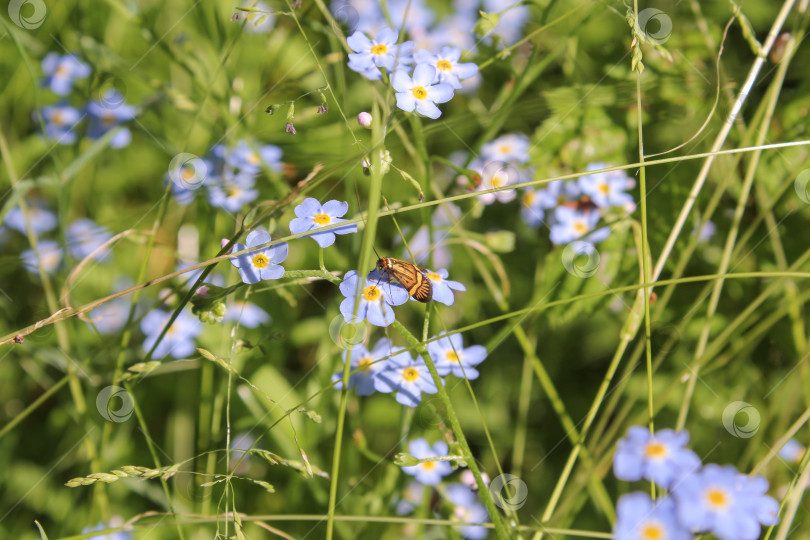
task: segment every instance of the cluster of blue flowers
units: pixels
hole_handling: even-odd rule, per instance
[[[448,445],[443,441],[438,441],[431,446],[423,437],[409,442],[408,454],[420,460],[428,459],[413,466],[403,466],[402,470],[407,474],[414,476],[415,480],[406,487],[402,498],[398,501],[396,510],[399,516],[410,514],[423,503],[426,492],[425,486],[434,487],[437,491],[450,506],[452,518],[462,524],[457,528],[462,537],[472,540],[483,540],[488,534],[488,529],[480,525],[489,520],[489,514],[479,499],[474,478],[469,470],[464,470],[461,475],[461,483],[440,484],[444,478],[454,472],[451,463],[443,460],[429,460],[447,456],[449,451]]]
[[[125,103],[125,98],[116,89],[109,89],[96,100],[92,100],[83,107],[76,108],[68,104],[66,99],[56,104],[44,107],[41,111],[46,137],[64,145],[73,144],[78,138],[75,130],[85,116],[90,116],[90,124],[87,130],[87,136],[91,139],[98,139],[114,128],[134,118],[137,113],[136,108]],[[65,98],[71,93],[75,80],[87,78],[91,72],[90,67],[72,55],[60,55],[52,51],[42,60],[43,86],[47,86],[56,94]],[[112,148],[123,148],[131,142],[131,131],[127,128],[121,128],[108,143]],[[35,114],[33,120],[38,121]]]
[[[395,319],[392,307],[404,304],[411,298],[407,290],[400,284],[390,280],[389,276],[375,269],[367,275],[364,282],[359,304],[355,311],[355,293],[357,289],[358,276],[355,271],[347,272],[340,286],[340,291],[345,297],[340,306],[340,310],[347,323],[356,323],[366,320],[373,325],[382,327],[389,326]],[[466,290],[465,286],[459,282],[446,279],[449,275],[446,269],[435,271],[428,270],[424,275],[431,283],[433,295],[431,299],[449,306],[453,304],[455,300],[453,290],[462,291]]]
[[[722,540],[754,540],[759,537],[762,525],[774,525],[778,523],[779,503],[766,494],[769,482],[761,476],[750,477],[737,471],[735,467],[710,464],[703,466],[699,457],[686,447],[689,437],[688,433],[665,429],[652,434],[645,427],[635,426],[629,429],[626,438],[619,441],[613,464],[615,477],[626,481],[649,480],[670,492],[654,501],[647,493],[635,492],[622,496],[617,505],[617,518],[613,533],[616,540],[636,540],[656,538],[666,538],[672,540],[691,540],[694,533],[710,532]]]
[[[256,178],[263,169],[278,175],[283,170],[282,151],[279,147],[271,144],[261,145],[254,141],[240,140],[234,148],[219,144],[213,147],[209,156],[203,159],[190,159],[173,164],[173,168],[166,174],[165,181],[171,183],[172,194],[179,204],[186,205],[192,202],[200,187],[204,187],[211,205],[235,213],[258,198],[260,193],[256,188]]]
[[[527,188],[523,195],[522,204],[522,216],[529,226],[538,226],[545,218],[550,228],[550,238],[553,244],[566,244],[580,239],[593,244],[604,240],[610,235],[610,227],[597,228],[601,220],[612,213],[616,215],[631,213],[635,210],[635,204],[631,195],[625,192],[634,186],[635,182],[622,171],[613,171],[585,175],[574,181],[552,181],[545,188],[538,190]],[[588,171],[606,168],[605,163],[594,163],[587,166]]]
[[[52,231],[59,225],[56,215],[37,202],[28,204],[28,223],[34,236],[37,237],[37,249],[26,249],[20,254],[24,266],[31,274],[38,274],[40,263],[45,272],[52,273],[60,266],[64,255],[64,251],[60,242],[47,238],[40,239],[40,236]],[[107,229],[86,218],[81,218],[69,223],[66,234],[66,245],[71,256],[80,261],[92,255],[92,259],[101,262],[107,261],[110,254],[109,249],[101,247],[113,236]],[[4,227],[27,235],[26,216],[18,205],[11,209],[5,216]]]
[[[397,45],[398,35],[395,30],[387,27],[382,29],[372,38],[359,31],[355,32],[347,40],[350,47],[355,52],[349,54],[348,67],[371,80],[378,80],[390,73],[390,83],[396,94],[397,106],[405,112],[414,112],[434,120],[442,114],[437,104],[444,103],[452,99],[455,90],[461,88],[461,81],[476,76],[479,68],[473,63],[460,63],[461,47],[444,46],[437,54],[421,49],[413,55],[414,41],[406,41]]]
[[[381,338],[370,351],[362,344],[354,345],[344,352],[343,359],[349,362],[351,370],[349,381],[349,388],[355,388],[358,395],[367,396],[375,392],[394,393],[398,403],[410,407],[415,407],[421,402],[422,393],[435,394],[438,390],[423,359],[419,357],[414,358],[403,348],[393,346],[388,338]],[[475,379],[480,375],[475,367],[486,359],[487,353],[482,345],[473,345],[464,349],[462,336],[458,334],[447,335],[443,334],[428,343],[428,351],[439,375],[446,376],[451,374],[459,378]],[[342,370],[331,377],[337,389],[342,389]]]
[[[436,50],[451,43],[473,53],[480,42],[488,44],[513,44],[522,37],[522,28],[529,18],[529,7],[513,0],[454,0],[452,8],[442,17],[438,17],[432,6],[424,0],[388,0],[385,7],[390,19],[385,17],[379,2],[372,0],[332,0],[331,10],[337,19],[347,24],[351,29],[374,35],[391,21],[397,31],[402,30],[420,47],[430,50]],[[498,16],[489,20],[494,24],[477,39],[474,30],[482,12]]]
[[[521,217],[529,227],[535,228],[545,223],[549,227],[551,243],[559,245],[579,240],[592,244],[603,241],[610,235],[610,228],[599,224],[611,218],[618,218],[635,210],[634,198],[626,191],[635,187],[635,182],[622,171],[589,173],[576,180],[551,182],[541,189],[526,188],[522,191],[521,204]],[[508,203],[517,197],[517,191],[504,187],[533,180],[535,169],[529,165],[529,139],[525,135],[513,133],[503,135],[483,145],[479,156],[472,160],[467,168],[475,173],[473,191],[480,192],[501,188],[495,193],[483,193],[476,198],[486,206],[495,202]],[[588,172],[609,167],[604,163],[598,162],[587,165]],[[466,161],[465,154],[457,154],[454,160],[459,167]],[[458,176],[459,184],[468,184],[469,178],[465,176]]]
[[[483,145],[479,156],[470,162],[468,169],[476,172],[480,181],[474,186],[474,190],[479,192],[497,188],[503,188],[514,184],[531,180],[534,172],[532,168],[528,167],[530,145],[528,137],[523,134],[505,134]],[[506,203],[512,201],[517,196],[515,190],[503,190],[498,192],[481,194],[476,198],[487,206],[495,202]]]

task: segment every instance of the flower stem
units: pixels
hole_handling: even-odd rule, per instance
[[[461,448],[463,455],[468,456],[467,465],[472,472],[480,489],[479,494],[489,513],[499,538],[511,538],[508,528],[496,506],[489,490],[483,487],[487,485],[483,480],[480,471],[465,437],[459,421],[445,388],[433,362],[424,344],[420,341],[398,321],[395,320],[392,325],[423,358],[437,388],[439,397],[446,412],[448,422]]]

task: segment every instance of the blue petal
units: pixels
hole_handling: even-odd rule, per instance
[[[395,44],[398,36],[397,32],[390,28],[387,27],[380,30],[376,35],[374,40],[375,42],[384,44],[391,45]]]
[[[381,393],[390,393],[397,390],[399,386],[398,377],[398,371],[394,370],[385,370],[377,374],[377,375],[374,379],[374,388]]]
[[[416,102],[416,109],[418,113],[422,115],[432,119],[436,119],[441,116],[441,112],[433,102],[426,100],[420,100]],[[399,97],[400,93],[396,95]],[[398,107],[399,105],[399,98],[398,100]]]
[[[366,319],[367,311],[367,303],[361,301],[357,311],[356,317],[353,318],[354,310],[354,297],[344,298],[339,307],[341,313],[344,317],[345,322],[350,323],[356,323]]]
[[[330,200],[323,204],[321,208],[321,212],[328,215],[333,218],[338,217],[342,217],[348,210],[348,203],[335,200]]]
[[[451,290],[444,283],[438,284],[433,283],[433,293],[432,298],[433,300],[448,306],[452,305],[454,302],[454,296]]]
[[[295,211],[296,216],[300,218],[310,217],[310,218],[319,213],[321,213],[321,205],[316,199],[312,198],[306,198],[300,205],[296,206]]]
[[[380,285],[387,303],[393,306],[401,305],[407,303],[410,297],[408,291],[399,283],[390,282]]]
[[[396,401],[403,405],[414,408],[421,402],[421,393],[418,386],[412,383],[408,383],[407,385],[403,384],[399,389],[396,396]]]
[[[241,268],[240,266],[238,271],[243,282],[247,284],[254,284],[260,281],[261,279],[260,275],[252,265],[246,262]]]
[[[462,52],[461,47],[443,46],[440,51],[441,57],[453,63],[457,62],[460,57]]]
[[[428,94],[427,99],[436,103],[444,103],[452,99],[454,94],[454,90],[452,86],[445,83],[434,85],[428,88]]]
[[[282,262],[287,258],[288,254],[288,244],[285,242],[270,247],[266,251],[269,261],[272,263],[278,264]]]
[[[411,88],[414,84],[411,78],[406,71],[402,70],[396,70],[391,79],[391,84],[394,89],[398,92],[406,92],[410,93]]]
[[[453,70],[456,76],[460,79],[466,79],[474,77],[478,72],[478,66],[473,63],[461,63],[455,65]]]
[[[380,300],[373,302],[360,302],[363,304],[368,305],[367,309],[366,318],[370,324],[382,327],[387,327],[396,319],[392,308],[386,303]]]
[[[308,231],[312,229],[312,221],[310,218],[302,217],[298,217],[291,220],[289,224],[289,227],[292,234],[297,234],[302,233]]]
[[[357,31],[347,38],[347,42],[351,49],[357,52],[361,52],[369,50],[372,46],[371,40],[363,33],[359,31]]]
[[[258,229],[249,233],[246,239],[247,247],[253,247],[271,242],[271,235],[266,231]]]
[[[406,112],[411,112],[415,109],[416,105],[416,99],[410,91],[406,91],[404,92],[400,92],[396,94],[397,107]]]
[[[419,49],[421,50],[416,51],[413,56],[415,61],[417,64],[422,63],[430,64],[431,65],[435,64],[438,60],[437,56],[424,49]]]
[[[356,222],[345,226],[336,228],[331,230],[332,233],[337,234],[346,235],[344,234],[356,233],[358,229]],[[335,222],[339,222],[344,220],[332,220]]]
[[[412,78],[414,85],[427,87],[431,85],[436,76],[436,68],[429,64],[426,63],[416,64]]]
[[[260,270],[261,279],[264,280],[278,279],[282,277],[285,271],[283,267],[279,265],[275,264],[269,264],[268,266]]]
[[[357,275],[356,271],[352,270],[345,274],[344,279],[339,286],[339,289],[345,297],[353,299],[357,291],[358,284],[357,283]]]
[[[313,234],[311,236],[317,243],[321,248],[325,248],[330,246],[334,244],[336,237],[332,230]]]
[[[486,359],[487,355],[487,351],[485,347],[481,345],[473,345],[463,350],[463,360],[465,364],[472,365],[476,365],[480,363]]]

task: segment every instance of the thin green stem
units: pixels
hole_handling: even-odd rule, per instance
[[[484,481],[477,463],[467,442],[454,408],[433,362],[424,344],[419,342],[402,324],[395,320],[392,325],[420,355],[424,359],[438,392],[439,398],[443,406],[452,431],[465,456],[470,456],[467,465],[475,477],[477,485],[482,486],[488,485]],[[506,539],[511,537],[508,527],[500,513],[497,509],[491,494],[488,489],[480,489],[479,495],[483,501],[492,520],[499,538]]]

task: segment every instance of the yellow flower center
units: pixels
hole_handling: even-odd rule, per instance
[[[427,94],[427,92],[425,88],[421,86],[417,86],[412,89],[412,92],[415,98],[421,100],[426,98]]]
[[[252,260],[253,264],[256,268],[263,268],[268,267],[269,261],[266,255],[260,253],[255,255],[254,255]]]
[[[316,215],[315,215],[313,219],[317,224],[322,225],[329,224],[331,220],[330,216],[326,214],[320,213]]]
[[[526,192],[523,197],[523,204],[526,206],[531,206],[533,203],[535,199],[535,193],[533,192]]]
[[[598,188],[600,192],[607,195],[609,192],[610,191],[609,186],[607,183],[602,183],[604,184],[600,184]]]
[[[59,64],[55,71],[55,75],[58,76],[65,76],[69,74],[69,70],[65,64]]]
[[[441,71],[452,71],[452,65],[449,61],[445,60],[441,60],[437,62],[437,68]]]
[[[421,463],[423,470],[427,470],[428,471],[433,470],[436,466],[436,462],[434,461],[429,461]]]
[[[115,117],[111,114],[108,113],[103,115],[102,114],[101,121],[105,126],[110,126],[114,124],[115,124]]]
[[[358,368],[362,371],[367,371],[369,370],[373,360],[369,357],[365,357],[360,360],[358,364]]]
[[[252,152],[247,155],[247,160],[250,164],[254,165],[258,165],[260,163],[260,159],[258,155],[254,152]]]
[[[500,177],[499,175],[495,175],[492,179],[491,183],[493,187],[498,188],[496,187],[500,187],[503,185],[503,181]]]
[[[228,195],[228,197],[234,197],[241,193],[241,189],[239,187],[235,186],[229,186],[226,191]]]
[[[654,441],[649,443],[645,446],[645,454],[647,458],[654,459],[660,459],[666,457],[668,453],[667,447],[659,442]]]
[[[372,46],[371,51],[374,54],[379,55],[384,54],[386,53],[388,49],[386,45],[382,44],[379,44]]]
[[[193,178],[195,174],[194,168],[190,167],[182,167],[180,171],[181,177],[184,180],[189,180]]]
[[[367,301],[372,302],[377,301],[380,297],[380,290],[376,286],[372,285],[364,288],[364,296]]]
[[[573,225],[574,230],[580,235],[584,234],[587,230],[587,226],[584,222],[580,221],[576,221]]]
[[[723,510],[727,508],[729,504],[729,499],[726,492],[722,488],[716,487],[711,487],[705,491],[705,499],[708,506],[715,510]]]
[[[405,369],[404,368],[402,376],[406,381],[411,382],[417,380],[419,375],[418,370],[412,367],[409,367]]]
[[[458,355],[453,351],[448,351],[445,356],[448,361],[458,363],[459,361]]]
[[[46,268],[50,267],[54,267],[58,265],[60,261],[60,253],[57,251],[52,251],[54,252],[46,253],[43,257],[43,264]]]
[[[505,154],[509,154],[512,150],[511,146],[507,144],[502,144],[499,148],[499,152]]]
[[[427,272],[427,276],[430,281],[435,281],[439,282],[442,281],[442,277],[438,274],[433,272],[429,272],[428,274]]]
[[[666,540],[666,533],[661,524],[657,523],[647,523],[642,526],[640,533],[640,538],[644,540]]]
[[[51,120],[53,121],[51,122],[57,125],[61,125],[64,123],[64,119],[62,113],[57,111],[53,115]]]

